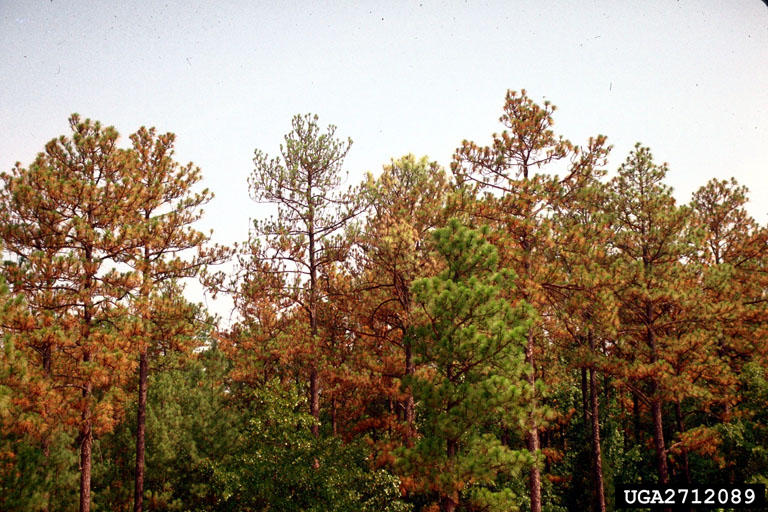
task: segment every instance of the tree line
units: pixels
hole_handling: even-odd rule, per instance
[[[73,114],[70,134],[51,140],[27,168],[19,164],[0,176],[0,238],[4,255],[0,299],[0,508],[7,510],[253,510],[376,511],[613,510],[613,488],[618,483],[738,484],[768,482],[768,266],[768,229],[747,214],[748,190],[733,180],[710,180],[681,205],[665,182],[668,166],[655,161],[650,149],[638,143],[612,178],[606,176],[610,146],[601,134],[579,146],[553,131],[554,105],[534,102],[525,92],[508,91],[499,120],[503,128],[484,142],[462,141],[447,170],[425,157],[403,156],[351,188],[344,185],[344,160],[352,144],[311,114],[295,117],[276,157],[257,149],[248,183],[251,199],[270,208],[271,216],[254,220],[245,242],[227,249],[194,227],[213,193],[201,187],[201,169],[174,160],[175,135],[141,127],[122,148],[115,129]],[[184,298],[184,281],[198,277],[213,296],[225,293],[233,299],[236,322],[224,330],[204,307]],[[231,271],[217,266],[231,260]]]

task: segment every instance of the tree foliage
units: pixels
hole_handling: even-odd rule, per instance
[[[483,238],[488,230],[477,231],[464,227],[454,217],[445,227],[434,232],[437,253],[445,260],[446,268],[437,276],[416,281],[412,287],[414,298],[423,311],[424,320],[407,334],[413,341],[419,370],[405,380],[418,404],[420,435],[413,447],[402,450],[402,465],[423,487],[438,493],[442,511],[452,511],[461,503],[461,494],[469,494],[476,502],[487,502],[493,493],[508,493],[507,488],[495,488],[498,475],[517,471],[532,462],[530,455],[503,445],[494,432],[496,425],[524,426],[527,420],[523,403],[531,398],[532,392],[525,379],[524,340],[530,325],[530,312],[523,303],[513,307],[501,297],[501,290],[511,286],[512,272],[497,270],[498,260],[496,249]]]
[[[649,149],[638,144],[610,180],[605,177],[610,148],[602,135],[579,147],[554,131],[555,106],[509,90],[499,119],[503,127],[486,146],[464,140],[454,154],[449,176],[438,163],[406,154],[348,189],[342,171],[351,143],[310,115],[296,116],[276,158],[256,149],[249,185],[252,198],[273,215],[256,217],[232,272],[203,273],[213,293],[228,293],[236,306],[229,326],[222,330],[202,305],[188,302],[183,282],[231,255],[194,227],[213,194],[203,188],[200,168],[174,160],[175,135],[141,127],[121,148],[116,129],[72,115],[69,134],[50,141],[27,168],[21,164],[0,175],[0,235],[3,263],[0,273],[0,507],[4,510],[105,510],[522,511],[612,510],[616,483],[729,484],[768,482],[766,401],[768,397],[768,228],[747,213],[748,190],[733,180],[710,180],[683,205],[666,182],[668,165],[656,163]]]

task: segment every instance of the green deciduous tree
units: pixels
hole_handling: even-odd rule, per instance
[[[342,444],[338,438],[317,438],[311,432],[311,426],[316,420],[306,412],[306,400],[293,388],[287,388],[275,379],[258,390],[247,389],[237,398],[243,406],[239,408],[245,421],[237,451],[211,463],[212,485],[219,495],[216,511],[265,510],[332,512],[405,512],[411,508],[401,499],[398,478],[382,469],[374,470],[368,465],[366,446],[360,443]],[[322,471],[315,470],[315,466],[322,467]]]

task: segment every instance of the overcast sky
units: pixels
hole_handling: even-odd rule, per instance
[[[214,230],[214,240],[225,244],[246,238],[250,220],[261,213],[248,197],[246,179],[251,171],[254,147],[274,155],[295,113],[318,113],[321,125],[336,124],[340,135],[355,140],[346,162],[351,183],[403,154],[426,155],[446,166],[463,138],[485,145],[496,130],[505,92],[525,88],[534,100],[554,102],[556,131],[577,144],[584,144],[590,135],[605,134],[614,147],[609,166],[614,172],[637,140],[651,147],[657,161],[670,163],[669,181],[681,202],[710,178],[734,178],[751,189],[749,211],[764,225],[768,219],[768,7],[761,0],[555,1],[391,1],[385,2],[129,1],[0,0],[0,169],[8,171],[16,160],[28,165],[49,139],[68,133],[67,120],[72,112],[115,126],[125,138],[142,124],[177,133],[177,160],[194,162],[203,169],[204,185],[217,194],[199,228]]]

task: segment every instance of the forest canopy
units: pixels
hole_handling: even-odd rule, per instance
[[[203,187],[200,168],[174,160],[175,135],[143,127],[121,141],[116,128],[72,114],[69,133],[49,141],[29,166],[20,164],[0,174],[0,433],[0,510],[399,511],[613,511],[617,484],[731,485],[768,482],[768,230],[747,213],[748,190],[733,179],[704,181],[686,204],[680,204],[665,181],[669,168],[639,142],[609,178],[610,145],[603,134],[575,143],[554,131],[555,105],[535,102],[524,90],[507,92],[499,121],[487,141],[461,141],[447,169],[426,157],[400,156],[355,186],[346,187],[344,160],[353,142],[312,114],[296,115],[275,156],[256,148],[247,185],[254,203],[273,205],[274,216],[255,219],[237,247],[223,247],[196,227],[213,193]],[[184,295],[188,279],[198,279],[213,297],[226,294],[233,300],[236,321],[224,328],[213,313]]]

